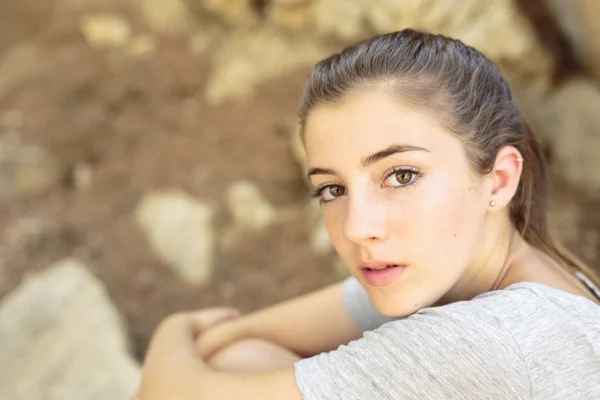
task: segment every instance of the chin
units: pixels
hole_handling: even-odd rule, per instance
[[[369,296],[376,310],[383,315],[390,318],[398,318],[405,317],[414,313],[423,308],[421,301],[406,301],[406,299],[414,299],[414,296],[406,295],[404,293],[392,294],[379,292],[377,293],[369,293]]]

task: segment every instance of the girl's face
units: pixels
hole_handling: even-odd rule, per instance
[[[482,177],[477,177],[471,172],[461,142],[443,128],[433,117],[408,107],[384,93],[375,90],[349,94],[339,104],[315,106],[307,120],[305,141],[310,170],[309,175],[317,196],[321,201],[325,222],[335,248],[354,277],[363,285],[376,308],[385,315],[398,317],[408,315],[424,307],[432,305],[457,284],[477,258],[485,236],[486,214],[489,201]]]

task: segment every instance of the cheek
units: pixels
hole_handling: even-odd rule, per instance
[[[344,243],[344,230],[346,214],[345,209],[341,203],[343,201],[340,201],[329,204],[322,205],[322,211],[325,225],[333,245],[339,253]]]
[[[474,188],[469,191],[470,183],[466,182],[453,184],[446,178],[442,177],[436,180],[432,179],[425,186],[420,188],[410,200],[410,204],[405,207],[406,211],[396,213],[396,225],[401,230],[400,234],[416,253],[416,255],[423,264],[436,269],[442,266],[455,269],[466,265],[473,254],[482,235],[482,214],[478,208],[479,201]]]

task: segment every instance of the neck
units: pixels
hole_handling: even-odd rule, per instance
[[[504,219],[497,213],[487,226],[481,251],[463,274],[459,280],[435,305],[442,305],[465,300],[469,300],[483,293],[499,289],[502,280],[510,269],[513,262],[516,257],[526,245],[524,240],[511,224],[507,215]]]

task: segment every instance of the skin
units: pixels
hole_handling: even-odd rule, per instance
[[[523,281],[537,282],[576,294],[591,297],[565,268],[527,244],[511,225],[508,214],[508,206],[517,189],[522,170],[521,155],[514,147],[505,147],[498,153],[493,170],[483,177],[472,172],[460,139],[445,130],[433,116],[406,106],[382,91],[360,91],[347,95],[340,103],[316,106],[307,121],[305,140],[310,169],[310,180],[319,194],[326,225],[335,247],[351,273],[363,285],[376,308],[387,316],[406,316],[424,307],[471,299],[479,294]],[[196,343],[208,329],[236,316],[234,311],[224,309],[213,309],[195,313],[177,314],[163,322],[154,336],[145,362],[139,399],[227,399],[231,398],[301,400],[292,365],[298,356],[270,343],[257,341],[242,341],[225,348],[208,362],[198,356]],[[404,271],[386,286],[371,286],[365,280],[360,268],[361,262],[374,260],[405,265]],[[262,354],[262,364],[251,363],[258,353]]]
[[[311,182],[317,188],[325,187],[322,193],[322,207],[326,226],[336,249],[354,277],[365,287],[376,308],[387,316],[403,316],[439,302],[450,302],[472,297],[491,289],[504,263],[512,234],[505,206],[515,193],[522,166],[517,160],[521,156],[515,148],[505,148],[499,156],[498,168],[489,176],[479,177],[472,173],[459,139],[445,131],[433,117],[402,105],[383,92],[360,92],[349,97],[341,104],[316,108],[307,123],[306,147],[312,169]],[[401,276],[389,285],[378,287],[367,284],[359,267],[360,261],[382,260],[407,266]],[[410,146],[407,151],[393,154],[366,165],[361,160],[393,145]],[[490,201],[495,201],[495,207],[490,207]]]

